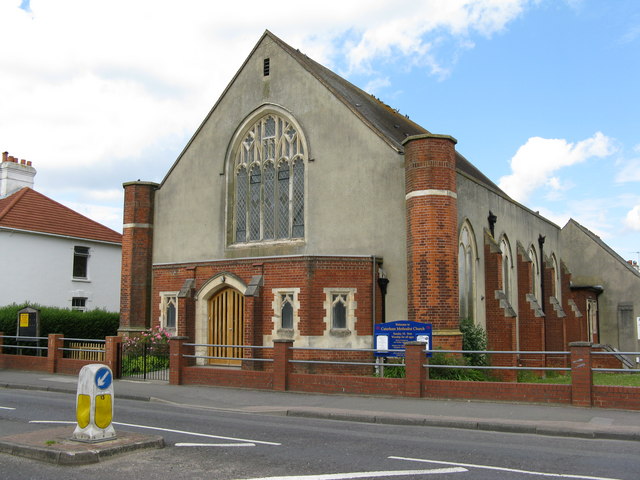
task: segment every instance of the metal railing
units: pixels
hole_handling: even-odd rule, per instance
[[[48,346],[39,346],[40,341],[48,342],[48,337],[22,336],[15,336],[3,335],[2,338],[5,339],[12,339],[16,341],[16,345],[9,344],[3,343],[1,348],[17,349],[36,350],[36,354],[41,354],[42,351],[48,350]],[[22,342],[37,343],[37,345],[24,345],[19,343]]]
[[[612,351],[599,351],[601,352],[593,351],[591,353],[592,356],[611,356],[616,357],[617,360],[623,363],[619,356],[635,356],[636,358],[640,357],[640,352],[623,352],[614,350]],[[592,368],[592,372],[619,373],[640,373],[640,368]]]
[[[273,362],[273,358],[256,358],[220,356],[197,355],[183,354],[183,357],[188,358],[215,360],[247,361],[266,362]],[[207,344],[185,343],[183,345],[187,347],[192,347],[196,348],[200,347],[209,348],[228,348],[241,349],[264,350],[271,350],[274,348],[270,346],[255,346],[235,345]]]

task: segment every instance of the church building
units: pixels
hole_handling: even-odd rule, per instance
[[[589,267],[563,238],[563,229],[509,197],[456,150],[456,139],[445,132],[430,132],[266,31],[159,185],[143,181],[125,183],[120,333],[125,335],[158,325],[197,344],[215,344],[229,348],[199,347],[197,354],[223,358],[236,345],[271,346],[276,339],[292,339],[297,347],[353,349],[373,348],[374,324],[398,320],[432,323],[434,348],[461,349],[460,319],[469,318],[487,331],[489,350],[560,351],[572,341],[607,342],[617,346],[617,318],[610,318],[609,338],[601,338],[603,318],[598,313],[599,298],[608,294],[597,275],[622,263],[632,285],[628,299],[612,299],[613,304],[624,302],[631,310],[624,330],[639,338],[634,318],[640,315],[640,275],[610,251],[599,271],[590,276],[581,271]],[[606,246],[592,235],[582,235],[598,257]],[[582,284],[574,285],[570,260],[580,262]],[[520,357],[520,364],[538,366],[541,357],[533,355]],[[235,364],[232,360],[211,359],[211,363]],[[571,229],[589,232],[572,220]]]

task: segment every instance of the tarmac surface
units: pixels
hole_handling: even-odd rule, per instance
[[[414,425],[559,436],[640,441],[640,412],[636,411],[535,404],[474,401],[419,399],[415,398],[301,393],[205,386],[170,385],[166,382],[148,381],[114,380],[114,398],[171,404],[180,407],[188,406],[217,410],[273,415],[297,416],[361,422]],[[76,395],[77,376],[4,369],[0,371],[0,388],[49,391]],[[137,442],[140,448],[158,447],[157,438],[150,437],[141,443],[139,438],[120,446],[123,452]],[[14,447],[19,443],[3,436],[0,440],[0,451],[7,451],[7,444]],[[100,444],[90,444],[86,449],[96,451],[94,461],[100,454]],[[119,453],[117,449],[103,455]]]

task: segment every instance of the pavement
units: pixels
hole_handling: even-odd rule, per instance
[[[593,408],[551,404],[536,404],[393,397],[304,393],[188,385],[170,385],[166,382],[115,380],[113,385],[115,399],[127,399],[153,403],[157,402],[173,405],[177,408],[192,407],[213,410],[256,414],[307,417],[335,420],[373,423],[452,428],[586,438],[640,441],[640,412],[636,411]],[[76,395],[77,376],[4,369],[0,369],[0,388],[49,391]],[[7,436],[0,439],[0,451],[6,451],[6,444],[15,445]],[[157,439],[149,438],[148,444],[143,442],[138,448],[158,447]],[[86,449],[100,450],[102,444],[90,444]],[[99,462],[100,451],[92,459]],[[107,454],[112,455],[119,451],[112,451]]]

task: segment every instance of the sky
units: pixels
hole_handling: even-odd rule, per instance
[[[242,4],[204,0],[0,0],[0,150],[32,162],[37,171],[34,189],[117,231],[122,231],[123,182],[138,180],[160,182],[266,29],[406,115],[431,132],[456,137],[456,149],[516,200],[562,227],[571,217],[598,235],[625,259],[640,260],[640,0],[363,0],[307,2],[245,0]]]

